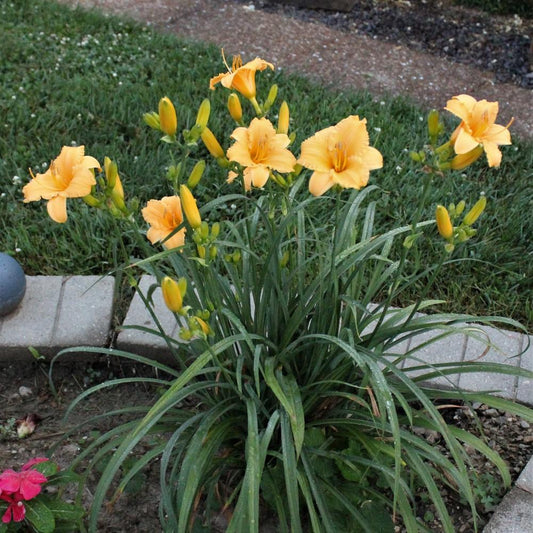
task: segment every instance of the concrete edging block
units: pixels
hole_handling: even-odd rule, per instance
[[[105,346],[108,340],[113,312],[114,278],[97,276],[26,276],[27,286],[26,295],[18,308],[11,314],[0,319],[0,363],[14,360],[21,361],[31,361],[33,356],[27,347],[32,346],[42,355],[48,358],[55,356],[60,350],[76,346]],[[61,360],[78,360],[82,357],[86,358],[87,354],[76,353]]]

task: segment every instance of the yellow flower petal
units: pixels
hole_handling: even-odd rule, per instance
[[[469,152],[475,148],[479,143],[477,140],[472,137],[473,136],[463,129],[461,129],[458,134],[454,145],[454,149],[457,154],[464,154]]]
[[[298,163],[310,169],[322,172],[328,172],[331,167],[331,160],[330,153],[328,149],[328,139],[331,133],[335,131],[333,126],[320,131],[303,142],[301,146],[301,154]]]
[[[309,189],[310,193],[314,196],[319,196],[323,194],[329,190],[335,183],[332,178],[329,172],[325,172],[315,171],[311,176],[309,183]]]
[[[249,167],[245,169],[244,174],[245,183],[251,183],[254,187],[261,188],[265,185],[268,179],[269,175],[269,170],[264,166],[256,166],[254,167]]]
[[[487,141],[483,141],[483,147],[485,151],[489,167],[499,167],[501,162],[502,156],[502,152],[498,149],[498,145],[494,142],[489,141],[485,140]]]
[[[66,202],[66,198],[58,195],[48,201],[47,206],[47,210],[49,215],[54,221],[58,223],[62,223],[66,222],[67,218]]]

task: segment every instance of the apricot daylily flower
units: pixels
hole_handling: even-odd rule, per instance
[[[298,163],[314,171],[309,181],[309,191],[315,196],[319,196],[335,185],[339,185],[344,188],[351,188],[360,189],[368,183],[370,170],[379,169],[384,165],[381,153],[376,149],[369,146],[369,138],[366,127],[366,119],[360,120],[358,116],[349,116],[341,121],[335,126],[323,129],[302,143],[301,154]]]
[[[236,128],[230,136],[237,141],[227,150],[227,156],[230,161],[234,161],[244,166],[244,180],[245,190],[250,190],[252,185],[256,187],[263,187],[267,181],[271,170],[276,170],[280,172],[291,172],[296,164],[296,158],[287,148],[290,142],[289,137],[285,134],[278,134],[269,120],[265,118],[254,118],[248,128],[244,127]],[[238,175],[234,172],[230,172],[228,178],[229,183]]]
[[[506,126],[495,124],[496,117],[498,112],[498,102],[489,102],[485,100],[478,101],[469,95],[463,94],[454,97],[448,101],[445,109],[459,117],[462,121],[452,135],[452,140],[456,154],[465,154],[471,151],[479,145],[483,146],[490,167],[499,167],[502,155],[497,145],[511,145],[511,138],[508,129],[512,121]]]
[[[142,215],[146,222],[151,226],[147,232],[147,237],[150,241],[153,244],[164,240],[163,246],[168,249],[184,246],[185,234],[186,230],[183,228],[167,239],[170,234],[183,223],[183,217],[181,203],[179,196],[170,196],[164,197],[160,200],[150,200],[145,208],[142,209]]]
[[[93,169],[101,167],[94,157],[84,155],[84,146],[74,147],[63,146],[60,154],[51,164],[46,173],[37,175],[23,188],[24,202],[38,201],[42,198],[48,200],[47,209],[51,218],[58,223],[63,223],[67,220],[66,199],[86,196],[90,194],[92,186],[96,184]]]
[[[228,72],[219,74],[210,80],[210,89],[215,89],[215,85],[219,82],[226,88],[235,90],[242,94],[245,98],[250,99],[255,98],[256,94],[255,74],[257,70],[261,71],[266,69],[267,67],[273,70],[274,66],[270,63],[263,60],[258,57],[251,61],[243,65],[242,60],[240,56],[235,56],[234,55],[231,70],[228,65]]]

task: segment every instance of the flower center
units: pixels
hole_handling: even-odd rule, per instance
[[[238,56],[233,56],[232,66],[231,71],[234,72],[241,67],[243,63],[240,55],[236,55]]]
[[[53,179],[56,184],[58,189],[63,190],[67,188],[71,180],[68,176],[63,175],[57,172],[56,165],[52,162],[50,166],[50,171]]]
[[[268,139],[266,135],[262,135],[255,143],[253,143],[250,149],[250,157],[254,163],[259,164],[263,162],[267,158],[268,154]]]
[[[341,172],[346,169],[347,157],[347,150],[345,144],[340,141],[335,144],[333,154],[333,167],[336,172]]]

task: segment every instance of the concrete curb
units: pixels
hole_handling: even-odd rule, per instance
[[[32,346],[43,356],[49,359],[62,349],[77,346],[106,346],[109,337],[113,310],[114,278],[95,276],[26,276],[27,286],[23,301],[13,313],[0,318],[0,363],[30,361],[34,358],[27,347]],[[63,361],[80,359],[80,353],[64,356]]]
[[[33,360],[27,346],[32,346],[49,359],[60,350],[74,346],[106,346],[109,338],[113,308],[114,279],[110,277],[88,276],[27,276],[27,290],[23,302],[12,314],[0,318],[0,365]],[[445,362],[474,360],[482,355],[486,361],[508,362],[533,371],[533,337],[512,332],[481,326],[479,331],[492,342],[488,349],[482,338],[474,339],[458,333],[421,347],[417,354],[417,361],[405,359],[404,370],[423,362]],[[504,498],[486,527],[483,533],[526,533],[533,523],[533,457],[509,493]],[[167,362],[172,361],[172,354],[163,339],[149,330],[157,331],[157,326],[137,293],[131,303],[123,325],[127,327],[118,333],[117,348]],[[476,373],[453,375],[451,381],[438,377],[434,382],[441,386],[458,385],[469,390],[497,390],[502,397],[533,405],[533,381],[520,377]],[[164,332],[177,338],[180,326],[165,305],[158,286],[152,294],[153,306]],[[435,333],[430,332],[397,344],[393,351],[401,355],[430,340]],[[62,361],[78,361],[96,355],[77,352],[64,357]],[[144,276],[138,287],[145,295],[155,280],[149,276]],[[526,351],[519,357],[511,357],[527,347]],[[144,330],[131,327],[140,325]]]

